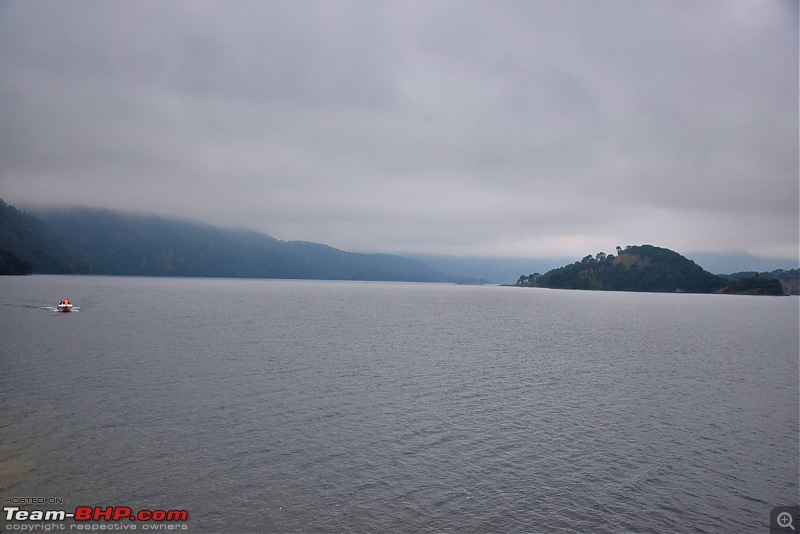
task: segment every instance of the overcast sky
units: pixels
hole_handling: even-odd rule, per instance
[[[354,251],[411,252],[485,256],[581,256],[623,245],[648,243],[686,252],[745,252],[779,258],[798,257],[798,2],[794,0],[636,0],[572,1],[568,0],[204,1],[144,2],[13,1],[0,3],[0,196],[13,205],[83,205],[149,212],[262,231],[279,238],[311,240]]]

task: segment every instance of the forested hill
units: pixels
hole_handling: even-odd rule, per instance
[[[629,291],[711,293],[722,289],[728,285],[728,280],[708,272],[694,262],[671,250],[650,245],[629,246],[623,250],[617,246],[617,255],[600,253],[595,256],[587,256],[573,264],[551,270],[543,274],[535,273],[529,276],[521,276],[516,284],[550,288]]]
[[[91,261],[86,255],[73,251],[60,239],[43,230],[47,225],[41,220],[20,211],[0,200],[0,274],[28,274],[32,272],[45,273],[63,273],[70,274],[91,272],[92,268]]]
[[[776,269],[771,271],[765,272],[748,271],[722,275],[729,281],[729,285],[726,289],[731,292],[755,294],[777,294],[777,284],[781,284],[784,294],[793,295],[800,295],[800,269]]]
[[[281,240],[251,231],[223,229],[203,224],[152,216],[134,215],[95,209],[75,209],[40,212],[34,218],[0,201],[0,251],[10,252],[14,259],[29,263],[33,272],[158,276],[266,278],[352,280],[421,281],[444,281],[445,276],[419,261],[393,255],[350,253],[321,244]],[[56,260],[61,258],[69,263],[59,264]]]

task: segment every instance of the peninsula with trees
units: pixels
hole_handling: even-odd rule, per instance
[[[719,293],[734,294],[773,295],[796,294],[797,285],[796,281],[800,275],[798,269],[774,271],[770,273],[737,273],[730,275],[716,275],[708,272],[694,262],[671,250],[650,245],[616,247],[616,255],[600,252],[593,256],[588,255],[572,264],[551,270],[543,274],[536,273],[519,276],[516,286],[564,289],[651,292]]]

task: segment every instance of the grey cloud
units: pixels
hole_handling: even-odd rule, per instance
[[[682,250],[747,251],[790,257],[798,254],[798,19],[796,2],[664,1],[507,1],[493,3],[443,0],[431,2],[61,2],[9,2],[0,13],[0,163],[5,200],[14,203],[74,203],[139,209],[258,229],[283,238],[310,239],[359,250],[518,255],[580,254],[618,244],[649,242]]]

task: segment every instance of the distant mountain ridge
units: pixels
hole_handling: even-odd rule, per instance
[[[0,200],[0,251],[6,251],[23,262],[29,262],[33,272],[46,273],[205,277],[310,279],[431,282],[445,281],[446,277],[420,261],[387,254],[367,254],[346,252],[321,244],[297,241],[283,241],[267,235],[247,230],[223,229],[204,224],[155,216],[127,214],[98,209],[78,208],[41,211],[34,216],[20,211]]]

